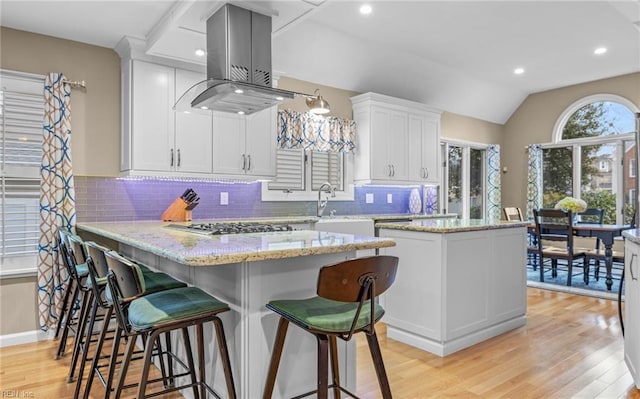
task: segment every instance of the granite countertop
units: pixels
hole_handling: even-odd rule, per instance
[[[171,222],[174,223],[188,224],[193,223],[236,223],[243,222],[260,223],[283,224],[294,224],[317,223],[320,219],[327,220],[339,220],[344,219],[348,220],[353,219],[359,220],[364,219],[370,219],[375,221],[380,220],[395,220],[418,219],[451,218],[456,218],[458,214],[433,214],[429,215],[425,214],[360,214],[358,215],[345,215],[325,216],[321,218],[314,216],[280,216],[256,218],[244,218],[240,219],[234,218],[226,218],[210,219],[194,220],[190,222]]]
[[[79,223],[77,229],[102,236],[174,261],[181,264],[192,266],[204,266],[284,258],[361,250],[395,246],[393,239],[360,236],[307,230],[278,232],[238,234],[211,236],[191,233],[163,227],[174,222],[138,221],[121,222]]]
[[[528,226],[529,222],[527,221],[518,222],[498,220],[472,219],[425,219],[423,220],[414,220],[410,222],[402,222],[376,223],[375,227],[381,229],[388,229],[412,231],[435,233],[449,233],[484,230],[521,227]]]

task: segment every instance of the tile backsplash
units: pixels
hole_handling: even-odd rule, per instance
[[[192,188],[200,197],[199,205],[193,210],[193,219],[269,217],[274,216],[314,216],[316,212],[316,201],[276,202],[272,201],[266,202],[261,201],[261,183],[186,181],[155,179],[125,179],[79,176],[75,176],[77,222],[88,222],[138,220],[159,220],[163,211],[188,188]],[[408,198],[412,187],[404,186],[356,186],[354,201],[330,201],[324,213],[335,210],[337,215],[360,214],[408,214]],[[228,205],[220,205],[220,192],[228,192]],[[366,203],[367,194],[373,195],[373,203]],[[392,202],[387,204],[389,196]]]

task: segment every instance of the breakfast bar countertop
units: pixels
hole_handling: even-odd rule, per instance
[[[165,228],[171,222],[141,221],[80,223],[76,227],[80,233],[87,232],[113,240],[189,266],[205,266],[276,259],[389,247],[396,245],[392,239],[371,237],[307,230],[219,235],[206,235]]]
[[[443,219],[426,219],[414,220],[410,222],[394,222],[376,223],[375,227],[381,229],[388,229],[435,233],[451,233],[473,231],[498,229],[520,227],[526,227],[530,222],[526,221],[521,222],[517,221],[491,220],[483,219],[457,219],[445,218]]]

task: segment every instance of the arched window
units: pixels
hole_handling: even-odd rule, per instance
[[[636,166],[635,117],[639,107],[621,96],[601,94],[580,99],[566,109],[557,120],[553,135],[553,144],[543,146],[543,207],[553,207],[562,197],[571,196],[585,200],[589,207],[605,208],[605,223],[629,223],[635,209]]]

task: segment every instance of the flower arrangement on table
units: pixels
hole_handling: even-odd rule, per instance
[[[557,202],[554,208],[556,209],[560,209],[564,211],[570,211],[575,214],[575,213],[584,212],[587,208],[587,203],[581,199],[577,199],[573,197],[566,197],[561,200]]]

